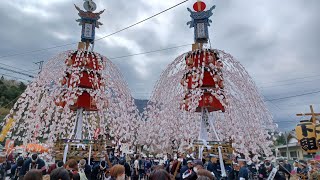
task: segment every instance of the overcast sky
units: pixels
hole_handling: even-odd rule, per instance
[[[319,0],[310,0],[306,1],[298,0],[214,0],[205,0],[208,6],[217,5],[212,18],[213,23],[209,30],[213,48],[224,50],[232,55],[243,64],[260,88],[261,93],[269,100],[301,94],[320,90],[320,64],[319,60],[320,46],[320,25]],[[0,56],[4,56],[17,53],[52,47],[58,45],[80,41],[80,27],[74,20],[78,18],[77,11],[73,8],[74,3],[82,8],[83,0],[11,0],[0,2],[0,41]],[[132,28],[97,42],[95,50],[100,53],[110,58],[193,43],[193,31],[186,24],[190,19],[187,7],[192,7],[195,0],[190,1],[157,17]],[[111,60],[121,69],[135,98],[147,99],[155,83],[166,66],[179,55],[191,49],[189,46],[181,48],[144,55]],[[97,30],[96,37],[102,37],[134,23],[180,2],[182,0],[95,0],[98,6],[98,10],[107,9],[101,17],[104,26]],[[275,101],[267,102],[268,106],[281,130],[291,130],[300,118],[295,117],[296,113],[309,112],[309,104],[314,104],[316,112],[320,112],[320,93]],[[35,73],[37,68],[34,62],[48,59],[58,53],[70,49],[75,49],[76,45],[68,46],[30,54],[0,58],[0,67],[6,67],[2,64],[8,65]],[[0,72],[10,76],[28,78],[4,71]]]

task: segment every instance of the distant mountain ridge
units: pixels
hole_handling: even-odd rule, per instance
[[[134,99],[135,104],[137,107],[139,111],[139,113],[142,113],[143,112],[145,107],[146,107],[149,100]]]

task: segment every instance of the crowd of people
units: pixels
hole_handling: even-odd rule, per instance
[[[40,180],[44,179],[57,180],[121,180],[129,179],[136,180],[170,180],[174,179],[179,180],[218,180],[222,179],[229,180],[247,180],[256,179],[260,180],[269,179],[283,180],[290,179],[308,179],[315,180],[320,178],[320,164],[316,161],[296,161],[291,165],[285,160],[279,160],[276,164],[266,160],[259,164],[250,163],[243,159],[238,158],[230,165],[225,164],[225,171],[221,169],[217,156],[211,155],[205,159],[194,159],[190,157],[187,158],[183,156],[177,158],[173,158],[169,155],[166,160],[157,158],[149,158],[140,155],[132,156],[120,156],[106,157],[107,161],[103,160],[98,162],[93,162],[89,163],[85,158],[78,161],[74,159],[70,159],[65,163],[58,161],[54,164],[49,164],[45,162],[37,154],[33,154],[29,157],[18,156],[12,159],[7,158],[6,154],[0,152],[0,180]]]

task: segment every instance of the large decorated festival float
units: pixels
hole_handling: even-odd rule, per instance
[[[34,144],[36,148],[43,145],[46,150],[46,155],[50,155],[56,160],[65,160],[69,158],[81,159],[85,157],[92,160],[99,160],[111,151],[121,152],[122,148],[129,149],[135,145],[136,139],[134,135],[138,126],[138,112],[126,83],[124,81],[121,74],[116,66],[109,60],[100,54],[93,51],[95,40],[95,30],[103,24],[98,21],[104,10],[94,14],[97,5],[92,1],[85,1],[84,5],[85,11],[75,6],[81,19],[77,20],[82,28],[81,39],[76,50],[70,50],[62,53],[48,60],[42,71],[36,79],[28,86],[26,90],[17,101],[12,109],[6,119],[6,124],[3,129],[0,140],[10,139],[17,144],[21,144],[28,148],[28,144]],[[41,149],[37,148],[25,149],[21,151],[35,152],[42,153]],[[12,151],[17,151],[14,147]]]
[[[296,127],[296,135],[300,145],[303,150],[309,155],[313,157],[314,155],[320,151],[320,123],[319,121],[320,113],[315,113],[312,105],[310,105],[310,107],[311,113],[305,113],[297,114],[297,116],[299,116],[303,118],[300,122]],[[311,118],[306,120],[305,118],[311,116]]]
[[[145,125],[141,126],[144,130],[139,131],[139,140],[138,144],[144,145],[144,149],[149,152],[160,153],[166,152],[171,153],[176,152],[181,153],[185,153],[196,158],[205,158],[211,154],[219,156],[221,167],[225,163],[231,163],[233,159],[232,155],[237,154],[250,161],[256,162],[264,158],[272,157],[271,147],[273,143],[270,134],[275,128],[272,117],[259,93],[255,84],[243,66],[229,54],[217,49],[212,49],[208,42],[209,40],[209,26],[212,21],[209,19],[213,14],[214,6],[207,10],[204,2],[198,1],[193,5],[194,11],[189,9],[191,21],[186,24],[194,29],[194,43],[192,46],[192,51],[186,52],[179,56],[165,69],[156,85],[143,117],[146,118]]]

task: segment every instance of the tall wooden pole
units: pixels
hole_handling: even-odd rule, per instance
[[[176,167],[175,171],[173,175],[173,178],[171,179],[175,180],[175,178],[178,172],[178,170],[181,164],[181,161],[178,160],[178,163]]]
[[[310,108],[312,116],[312,121],[315,125],[316,121],[316,118],[313,107],[314,106],[310,105]]]

